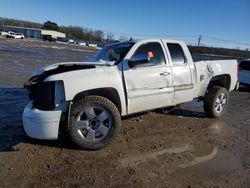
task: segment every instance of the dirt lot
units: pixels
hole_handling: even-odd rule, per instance
[[[201,102],[193,102],[181,106],[169,114],[158,112],[151,112],[123,119],[120,137],[111,146],[99,151],[80,151],[73,147],[70,141],[63,136],[57,141],[40,141],[27,138],[23,131],[21,119],[23,107],[27,102],[26,91],[20,87],[26,81],[33,70],[38,67],[60,61],[80,61],[93,53],[94,50],[60,44],[31,41],[8,40],[0,38],[0,70],[1,74],[0,81],[0,120],[0,187],[107,187],[250,187],[250,92],[245,89],[231,93],[229,108],[226,114],[221,119],[209,119],[204,117]]]

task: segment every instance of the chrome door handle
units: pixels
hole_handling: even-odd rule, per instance
[[[159,74],[162,76],[169,76],[170,74],[170,72],[163,72]]]

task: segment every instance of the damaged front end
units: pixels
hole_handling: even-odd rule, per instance
[[[55,64],[57,65],[50,66],[46,68],[41,69],[34,73],[32,77],[25,83],[24,82],[24,87],[28,90],[29,94],[29,100],[33,102],[34,109],[35,108],[36,108],[40,110],[51,110],[55,109],[56,106],[59,105],[58,103],[62,102],[62,93],[64,93],[63,82],[64,81],[52,81],[46,82],[45,79],[52,75],[77,70],[96,68],[95,67],[94,65],[72,64]]]
[[[49,78],[51,76],[71,71],[74,71],[86,69],[92,69],[101,66],[113,66],[112,61],[111,63],[105,62],[88,63],[80,62],[73,62],[69,63],[60,63],[48,66],[37,70],[32,76],[24,85],[28,92],[30,102],[25,108],[23,114],[23,123],[24,129],[26,133],[29,137],[40,139],[57,139],[59,132],[59,128],[63,128],[66,126],[60,126],[67,124],[70,108],[71,101],[66,101],[66,96],[64,82],[63,80],[56,80]]]
[[[65,117],[65,112],[67,114],[68,104],[65,100],[64,87],[62,81],[43,81],[47,78],[46,74],[40,74],[42,75],[33,76],[29,81],[24,84],[24,87],[28,90],[29,104],[25,108],[23,114],[23,126],[26,134],[30,137],[38,139],[49,139],[53,140],[58,138],[60,124],[64,121]]]
[[[30,137],[40,139],[58,139],[59,129],[60,125],[64,125],[67,121],[70,102],[65,100],[65,92],[63,80],[47,81],[46,80],[49,76],[65,72],[70,71],[89,68],[95,68],[95,65],[60,65],[54,66],[53,64],[53,68],[49,67],[41,69],[35,72],[31,78],[23,85],[28,91],[28,95],[30,102],[25,108],[23,114],[23,126],[26,134]]]
[[[33,101],[33,107],[38,109],[41,110],[53,110],[55,107],[55,82],[38,82],[38,83],[27,86],[29,99],[31,101]]]

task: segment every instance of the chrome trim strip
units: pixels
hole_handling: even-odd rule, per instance
[[[131,89],[129,93],[128,91],[128,98],[130,99],[142,97],[157,95],[167,93],[173,93],[174,91],[173,87],[167,87],[165,88],[155,89],[143,90],[131,91]]]
[[[184,85],[174,86],[174,91],[178,91],[182,90],[193,89],[193,84],[186,84]]]

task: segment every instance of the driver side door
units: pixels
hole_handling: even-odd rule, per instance
[[[142,44],[136,49],[134,53],[130,58],[132,59],[134,56],[147,55],[149,59],[149,63],[142,64],[134,67],[129,67],[128,62],[126,67],[124,67],[124,77],[127,94],[128,110],[129,114],[158,108],[171,105],[173,100],[173,93],[174,95],[172,84],[172,75],[170,66],[166,64],[166,60],[160,39],[158,42],[150,42]]]

